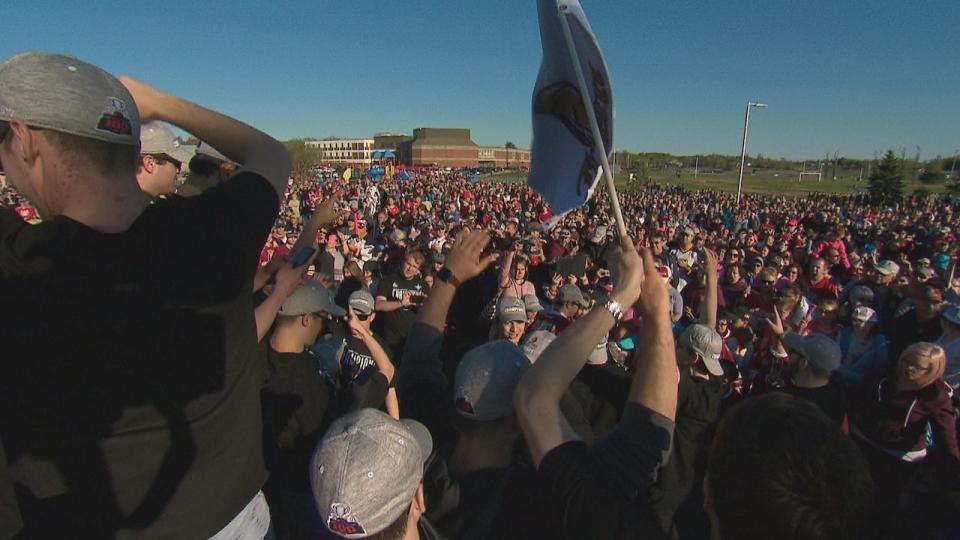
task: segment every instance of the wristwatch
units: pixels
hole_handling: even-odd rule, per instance
[[[623,310],[620,304],[614,300],[610,299],[602,305],[603,309],[607,310],[613,317],[616,324],[620,323],[623,317]]]
[[[459,287],[461,284],[460,280],[455,277],[450,269],[444,266],[437,272],[437,277],[439,280],[449,284],[455,287]]]

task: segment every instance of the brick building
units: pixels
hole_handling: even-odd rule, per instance
[[[416,128],[413,133],[413,138],[397,144],[396,150],[398,162],[411,166],[432,166],[458,168],[465,167],[469,168],[486,167],[509,168],[529,168],[530,160],[530,152],[526,150],[497,147],[481,147],[471,140],[470,129],[452,128]]]

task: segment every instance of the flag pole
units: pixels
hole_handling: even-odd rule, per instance
[[[624,220],[618,198],[611,169],[608,161],[607,152],[599,128],[593,105],[590,101],[590,96],[582,70],[580,62],[566,16],[567,5],[558,0],[558,14],[568,50],[573,61],[573,66],[589,123],[593,133],[593,137],[600,149],[602,168],[604,172],[611,205],[617,225],[618,236],[623,243],[627,240],[627,235]]]

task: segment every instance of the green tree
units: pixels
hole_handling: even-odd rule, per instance
[[[875,202],[886,203],[899,202],[902,198],[905,187],[901,163],[892,150],[888,151],[869,178],[869,191]]]
[[[929,170],[924,170],[918,177],[919,182],[926,184],[940,184],[945,180],[946,176],[943,171]]]
[[[291,157],[294,169],[300,169],[312,166],[319,162],[319,155],[317,151],[307,147],[304,139],[293,139],[283,142]]]
[[[507,141],[505,144],[505,148],[510,149],[515,149],[517,148],[515,144],[511,141]]]

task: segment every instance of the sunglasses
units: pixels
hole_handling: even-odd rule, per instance
[[[152,155],[154,161],[161,165],[165,163],[169,163],[174,165],[177,170],[180,171],[182,166],[181,162],[170,157],[165,155]]]
[[[1,121],[0,122],[0,141],[4,140],[6,136],[8,131],[10,131],[10,127],[9,122]]]
[[[763,284],[768,285],[775,285],[776,283],[776,281],[773,281],[763,280]]]
[[[370,313],[365,314],[361,313],[356,313],[354,314],[357,319],[361,321],[365,321],[369,319],[372,314]]]

